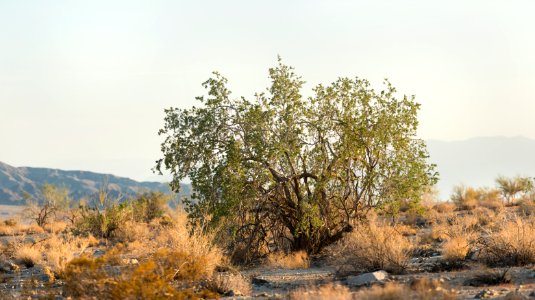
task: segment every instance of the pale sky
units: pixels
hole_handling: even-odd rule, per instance
[[[402,94],[414,94],[421,104],[419,136],[426,139],[453,140],[495,135],[535,137],[535,96],[535,1],[428,1],[354,1],[273,0],[269,1],[50,1],[0,0],[0,161],[16,166],[34,166],[97,171],[144,180],[152,176],[150,169],[160,156],[158,130],[163,124],[163,109],[172,106],[185,108],[194,104],[194,97],[204,93],[201,83],[216,69],[228,78],[233,95],[249,97],[268,86],[267,69],[275,65],[278,53],[306,80],[309,88],[319,83],[330,83],[340,76],[368,78],[379,89],[383,78],[389,78]]]

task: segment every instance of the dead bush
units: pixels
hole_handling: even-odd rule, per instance
[[[506,222],[500,226],[498,230],[494,231],[487,231],[485,235],[480,239],[479,243],[481,249],[479,253],[478,258],[489,266],[520,266],[532,263],[535,263],[535,223],[534,219],[526,220],[516,217],[514,220]]]
[[[266,260],[266,266],[273,268],[285,268],[289,269],[302,268],[308,268],[310,264],[309,257],[305,251],[299,251],[297,252],[293,252],[288,254],[277,252],[269,254]]]
[[[393,273],[402,273],[407,267],[411,252],[413,248],[412,243],[392,226],[385,224],[374,222],[367,224],[362,224],[358,226],[348,235],[327,250],[334,264],[344,266],[350,266],[356,270],[370,272],[368,271],[384,270]]]

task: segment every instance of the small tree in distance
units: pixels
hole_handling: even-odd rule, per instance
[[[172,188],[178,193],[181,179],[189,177],[194,191],[188,210],[192,218],[203,219],[209,216],[211,225],[223,229],[222,234],[231,236],[233,249],[246,251],[246,260],[267,250],[304,250],[313,253],[339,239],[343,233],[351,230],[355,220],[363,216],[367,210],[401,200],[419,199],[425,187],[435,183],[437,174],[427,160],[428,156],[424,142],[416,138],[418,104],[410,97],[395,98],[395,87],[386,81],[385,90],[378,92],[372,89],[368,80],[341,78],[329,86],[317,85],[312,97],[304,98],[301,93],[303,82],[293,70],[279,61],[279,65],[269,70],[271,85],[266,92],[257,94],[253,101],[242,98],[231,98],[226,79],[218,74],[204,83],[209,97],[197,97],[201,106],[188,109],[166,108],[165,127],[158,132],[166,137],[161,146],[163,158],[157,161],[156,170],[168,169],[173,175]]]
[[[27,194],[23,195],[26,200],[26,206],[24,213],[27,217],[36,221],[37,225],[42,226],[48,224],[51,217],[55,216],[58,211],[68,208],[70,201],[69,193],[68,189],[59,187],[49,184],[44,184],[41,189],[41,199],[33,199]]]
[[[519,194],[524,194],[528,193],[533,190],[534,186],[533,178],[527,177],[517,176],[513,178],[509,178],[504,176],[500,176],[496,178],[496,183],[503,196],[507,203],[509,205],[515,202],[516,196]]]

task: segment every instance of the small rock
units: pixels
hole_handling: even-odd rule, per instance
[[[224,294],[225,296],[232,297],[243,296],[243,292],[242,294],[239,290],[231,290]]]
[[[348,276],[346,280],[346,284],[353,286],[359,286],[370,285],[374,283],[382,282],[387,279],[388,275],[389,274],[385,271],[380,270],[382,271],[378,271],[369,273],[362,274],[357,276]]]
[[[100,249],[96,249],[93,253],[93,257],[96,258],[102,257],[105,253],[106,252]]]
[[[0,272],[5,273],[11,273],[16,272],[20,270],[20,267],[17,265],[9,261],[7,262],[0,263]]]
[[[265,285],[270,283],[266,280],[258,278],[253,278],[252,280],[252,284],[257,285]]]
[[[476,299],[484,299],[492,297],[497,295],[495,291],[488,289],[487,290],[483,290],[477,294],[475,296]]]

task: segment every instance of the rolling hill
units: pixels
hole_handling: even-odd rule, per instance
[[[160,191],[166,193],[171,193],[168,184],[159,182],[140,182],[127,178],[106,174],[97,173],[86,171],[68,171],[56,169],[24,167],[14,167],[0,161],[0,204],[4,204],[21,205],[25,203],[22,195],[25,191],[38,200],[41,186],[46,183],[68,188],[73,199],[79,199],[83,197],[89,197],[96,194],[100,188],[106,185],[111,197],[127,198],[145,191]],[[183,184],[181,194],[190,194],[190,186],[187,184]]]

